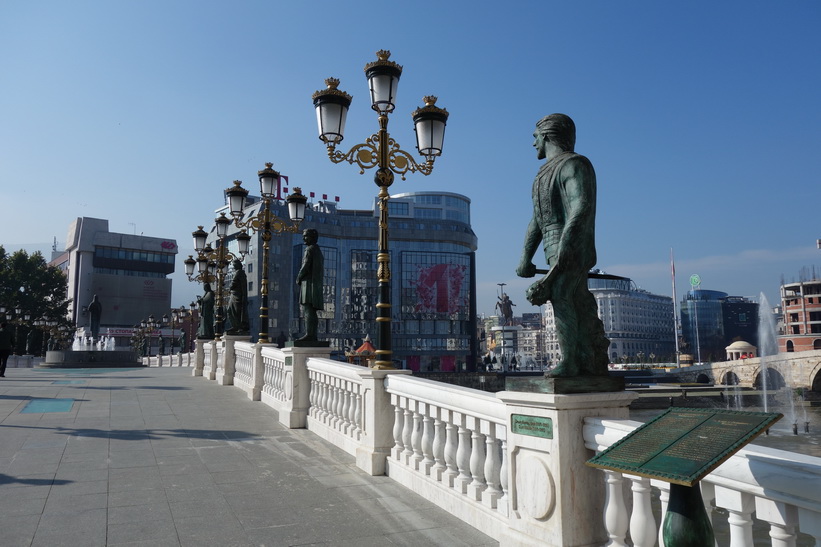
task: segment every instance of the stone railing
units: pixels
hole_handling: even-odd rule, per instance
[[[277,411],[279,422],[290,428],[305,428],[355,457],[356,465],[372,475],[386,475],[506,545],[653,545],[660,540],[656,515],[663,514],[668,495],[667,484],[591,468],[583,463],[640,424],[628,421],[628,405],[635,395],[627,392],[567,395],[507,392],[493,394],[413,377],[408,370],[381,371],[328,360],[328,348],[277,347],[228,339],[198,344],[193,374],[234,386]],[[769,523],[773,545],[793,545],[796,526],[821,543],[821,495],[806,486],[821,481],[821,463],[817,459],[759,448],[747,448],[726,462],[702,482],[705,499],[728,512],[733,546],[749,545],[753,518]],[[626,485],[630,484],[631,500],[624,496]]]
[[[821,459],[749,444],[717,468],[700,482],[702,497],[714,527],[728,530],[730,546],[760,545],[753,537],[753,527],[756,520],[767,526],[772,546],[795,546],[799,533],[812,537],[817,545],[821,545],[821,498],[817,485],[821,485]],[[635,547],[662,545],[660,525],[654,514],[664,515],[669,497],[669,483],[606,470],[603,474],[606,494],[604,521],[609,539],[608,545],[625,546],[628,533]],[[598,452],[608,448],[642,424],[634,421],[586,418],[583,435],[587,447]],[[629,487],[631,500],[629,504],[624,494]],[[718,522],[719,514],[726,515],[723,522]],[[656,496],[660,507],[654,509]]]
[[[152,356],[151,358],[143,357],[141,359],[142,364],[146,366],[173,367],[185,367],[194,366],[195,362],[195,353],[178,353],[167,355]]]
[[[471,389],[405,376],[389,376],[385,382],[394,412],[393,447],[388,463],[389,475],[402,484],[417,491],[423,490],[425,498],[446,500],[457,516],[478,528],[486,527],[481,521],[494,520],[493,528],[502,528],[510,515],[509,498],[509,454],[507,448],[507,425],[508,415],[505,403],[494,395]]]

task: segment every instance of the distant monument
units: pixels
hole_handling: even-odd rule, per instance
[[[90,328],[92,336],[92,339],[96,341],[99,337],[100,324],[102,311],[102,306],[95,293],[91,302],[88,306],[88,310],[90,319]]]
[[[548,274],[527,288],[526,297],[532,305],[543,305],[550,300],[555,313],[558,339],[563,355],[562,361],[546,377],[587,377],[587,390],[577,382],[573,391],[609,391],[607,382],[596,382],[588,377],[608,377],[608,341],[601,321],[598,317],[596,301],[587,286],[588,272],[596,263],[595,236],[596,178],[592,163],[585,157],[575,153],[575,125],[571,118],[563,114],[551,114],[538,121],[534,136],[538,159],[548,159],[539,171],[532,188],[533,214],[527,228],[521,260],[516,272],[521,277],[533,277],[538,273]],[[541,242],[550,271],[538,270],[531,260]]]
[[[301,342],[313,342],[317,341],[318,316],[316,311],[324,309],[323,291],[324,259],[320,248],[317,244],[318,240],[318,232],[314,229],[306,229],[303,233],[303,240],[306,246],[301,266],[295,282],[300,285],[300,294],[299,301],[301,305],[306,324],[306,334],[297,340]]]
[[[512,309],[515,305],[506,293],[502,293],[502,296],[497,298],[500,300],[496,303],[496,307],[501,313],[504,320],[504,324],[505,326],[513,324],[513,311]]]

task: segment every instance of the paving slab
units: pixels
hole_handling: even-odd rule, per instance
[[[289,430],[280,425],[274,410],[261,403],[249,401],[242,391],[191,375],[191,368],[155,368],[87,370],[67,369],[9,369],[0,383],[0,525],[3,546],[197,546],[279,547],[312,545],[331,546],[492,546],[498,543],[386,477],[372,477],[359,470],[351,456],[305,430]]]

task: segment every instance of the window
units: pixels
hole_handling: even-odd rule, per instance
[[[420,207],[416,207],[414,211],[414,217],[421,219],[441,219],[442,215],[442,211],[440,209],[436,209]]]

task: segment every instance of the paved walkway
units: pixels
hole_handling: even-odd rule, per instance
[[[370,477],[357,468],[352,457],[305,430],[287,430],[276,421],[274,411],[262,403],[249,401],[240,390],[191,376],[191,368],[41,370],[11,368],[0,381],[0,543],[4,546],[101,546],[105,545],[184,546],[294,546],[299,545],[368,546],[405,545],[490,546],[498,543],[385,477]]]

